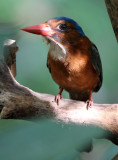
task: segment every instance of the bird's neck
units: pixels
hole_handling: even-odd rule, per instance
[[[67,52],[66,46],[65,48],[62,44],[59,44],[61,43],[51,41],[50,44],[50,48],[49,52],[50,54],[53,58],[53,59],[58,60],[62,61],[60,60],[65,60]]]
[[[72,57],[70,56],[78,57],[80,53],[81,54],[83,54],[80,56],[85,56],[87,52],[85,51],[88,50],[89,47],[91,42],[90,41],[87,37],[83,37],[85,38],[82,38],[77,41],[75,41],[75,43],[73,45],[68,43],[64,45],[58,42],[53,40],[54,41],[50,41],[50,48],[49,52],[53,59],[61,61],[66,61],[64,60],[68,58],[66,57]]]

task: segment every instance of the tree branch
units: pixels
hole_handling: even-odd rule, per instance
[[[7,55],[6,53],[6,49],[4,51],[3,57],[0,61],[0,119],[27,119],[30,117],[39,117],[37,118],[44,116],[53,116],[57,120],[63,121],[65,123],[69,123],[69,122],[73,123],[82,124],[90,124],[105,128],[111,131],[118,133],[118,104],[94,104],[93,107],[88,110],[86,108],[86,104],[83,102],[66,99],[61,100],[59,107],[54,101],[54,96],[52,95],[46,94],[42,94],[35,92],[28,88],[19,84],[14,78],[11,72],[11,70],[14,74],[15,70],[14,68],[12,71],[12,65],[16,64],[15,53],[18,49],[17,45],[16,47],[16,42],[12,40],[8,40],[5,44],[5,48],[8,48],[7,49]]]
[[[118,42],[118,0],[105,0],[106,5],[109,15],[112,25],[114,32],[117,40]]]

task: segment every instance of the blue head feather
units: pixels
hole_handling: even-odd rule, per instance
[[[73,19],[65,17],[55,17],[51,19],[64,20],[70,23],[71,23],[76,27],[76,31],[84,36],[85,36],[85,35],[82,29],[77,22],[76,23]]]

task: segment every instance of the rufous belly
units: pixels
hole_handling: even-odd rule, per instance
[[[75,63],[75,59],[73,62],[65,61],[54,60],[53,58],[49,57],[49,62],[51,70],[51,74],[54,80],[57,84],[63,88],[68,91],[72,91],[79,92],[84,91],[94,90],[99,80],[98,76],[91,63],[92,62],[87,62],[84,67],[82,63],[82,65],[81,66],[79,61]]]

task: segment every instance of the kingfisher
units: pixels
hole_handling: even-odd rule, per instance
[[[62,97],[62,93],[63,89],[70,93],[69,94],[70,98],[74,100],[85,101],[86,103],[86,107],[87,109],[92,106],[93,102],[92,95],[93,92],[98,92],[101,87],[103,79],[102,68],[101,60],[100,57],[99,52],[96,46],[85,34],[80,26],[77,22],[70,18],[64,17],[54,17],[42,24],[36,25],[31,26],[22,28],[22,30],[31,33],[39,35],[42,35],[46,40],[50,46],[47,59],[47,66],[51,74],[54,81],[58,84],[60,89],[58,94],[55,96],[55,100],[58,105],[60,103],[59,102]]]

